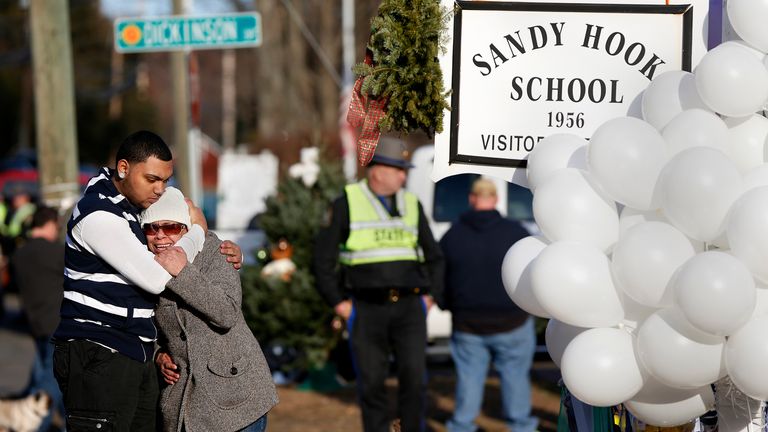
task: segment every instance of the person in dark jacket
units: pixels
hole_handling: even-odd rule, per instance
[[[514,432],[534,432],[538,425],[538,420],[531,416],[531,395],[529,373],[535,348],[535,334],[533,320],[529,315],[514,304],[505,291],[501,276],[502,260],[512,244],[530,234],[517,222],[503,218],[495,208],[498,200],[495,185],[490,180],[480,178],[473,184],[469,198],[471,210],[463,214],[439,242],[446,259],[445,296],[445,308],[452,312],[451,350],[457,374],[456,405],[453,417],[446,425],[451,432],[476,431],[475,421],[482,404],[484,385],[489,365],[492,361],[501,378],[502,410],[503,418]]]
[[[53,410],[62,421],[64,417],[63,398],[53,373],[53,347],[50,340],[59,322],[59,311],[63,296],[64,264],[64,243],[59,239],[60,229],[58,210],[48,207],[38,207],[32,216],[28,239],[14,254],[11,259],[12,280],[18,290],[22,303],[22,309],[37,347],[37,355],[30,384],[30,394],[38,390],[44,390],[51,396]],[[40,430],[47,430],[52,418],[47,418]]]
[[[346,186],[343,195],[334,202],[329,223],[318,235],[314,257],[314,267],[318,289],[324,298],[347,323],[357,376],[365,432],[388,432],[390,424],[385,383],[388,374],[390,350],[396,359],[399,390],[398,407],[402,432],[413,432],[424,430],[426,350],[426,314],[432,303],[431,295],[438,296],[442,289],[443,259],[439,246],[433,237],[421,205],[415,195],[403,190],[409,163],[405,157],[403,141],[392,137],[382,137],[364,180]]]

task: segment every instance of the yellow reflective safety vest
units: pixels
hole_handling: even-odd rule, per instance
[[[27,222],[31,223],[30,219],[36,210],[36,205],[32,203],[26,203],[15,211],[10,220],[5,228],[5,234],[10,237],[17,237],[21,235],[26,227],[24,226]]]
[[[4,235],[3,236],[7,235],[7,226],[5,222],[5,220],[7,216],[8,210],[7,206],[4,202],[0,202],[0,235]]]
[[[400,261],[423,261],[423,255],[418,243],[418,201],[415,195],[402,189],[395,195],[396,205],[401,215],[393,217],[367,185],[367,180],[345,186],[350,218],[350,232],[345,244],[341,246],[340,261],[345,266]]]

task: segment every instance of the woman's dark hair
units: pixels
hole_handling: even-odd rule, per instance
[[[124,159],[130,163],[139,163],[144,162],[151,157],[155,157],[162,161],[172,161],[172,154],[169,148],[160,136],[150,131],[143,130],[132,133],[124,139],[119,148],[116,155],[116,163],[121,160]]]

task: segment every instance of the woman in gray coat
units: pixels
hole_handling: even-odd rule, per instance
[[[266,414],[277,402],[277,396],[270,372],[258,343],[247,326],[241,310],[242,294],[239,275],[218,251],[221,242],[212,232],[208,233],[202,249],[190,264],[180,248],[173,247],[189,226],[187,205],[181,192],[169,187],[161,198],[142,213],[142,226],[147,238],[149,248],[163,267],[174,277],[160,297],[156,311],[160,348],[155,360],[167,385],[161,391],[160,407],[164,431],[213,431],[230,432],[237,431],[260,432],[266,430]]]

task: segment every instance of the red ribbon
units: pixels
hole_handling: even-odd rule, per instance
[[[386,114],[384,109],[387,102],[386,98],[379,99],[367,98],[361,91],[363,83],[365,77],[359,77],[356,81],[354,86],[347,116],[348,123],[354,127],[363,126],[357,142],[358,152],[358,160],[361,166],[365,166],[369,164],[375,152],[380,136],[379,122]],[[372,56],[369,50],[366,54],[365,64],[372,64]]]

